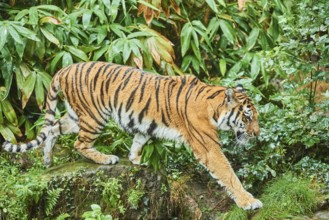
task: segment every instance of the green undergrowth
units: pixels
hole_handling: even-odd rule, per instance
[[[265,189],[260,199],[263,203],[263,208],[256,211],[245,211],[235,206],[225,216],[224,220],[235,220],[237,219],[242,220],[246,219],[261,220],[288,219],[300,216],[310,215],[316,208],[321,199],[319,189],[320,189],[319,185],[306,179],[298,177],[288,173],[272,181]]]

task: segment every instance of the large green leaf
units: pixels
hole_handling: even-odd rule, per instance
[[[6,43],[7,41],[7,39],[8,31],[6,26],[0,26],[0,52]]]
[[[13,39],[14,39],[15,43],[19,44],[23,44],[23,42],[20,36],[16,30],[11,26],[9,26],[11,25],[7,26],[9,34],[10,34]]]
[[[60,42],[59,41],[54,35],[44,28],[41,27],[40,29],[44,36],[51,42],[58,46],[60,45]]]
[[[64,52],[62,60],[62,66],[63,68],[68,66],[72,64],[73,62],[73,60],[71,54],[68,52]]]
[[[87,29],[89,26],[91,20],[92,12],[91,10],[85,10],[82,17],[82,21],[84,29]]]
[[[226,70],[226,60],[224,59],[220,59],[219,65],[220,71],[223,77],[225,76]]]
[[[89,62],[89,59],[87,55],[81,50],[72,46],[65,46],[65,49],[69,52],[74,56],[77,58],[87,62],[88,60]]]
[[[35,94],[37,102],[38,105],[40,110],[43,108],[44,96],[44,89],[42,81],[42,75],[41,77],[38,73],[37,75],[35,87]]]
[[[31,7],[29,10],[29,23],[33,25],[37,25],[38,23],[39,18],[38,17],[38,11],[36,7]]]
[[[216,13],[218,13],[218,10],[216,4],[214,0],[206,0],[206,2],[211,9]]]
[[[50,66],[51,73],[53,73],[55,70],[58,62],[63,56],[65,52],[66,51],[62,51],[58,53],[57,53],[53,59],[52,60]]]
[[[254,46],[258,38],[259,34],[259,30],[256,26],[251,32],[248,37],[248,39],[246,47],[248,51],[252,49]]]
[[[252,61],[251,66],[251,73],[250,71],[251,78],[255,80],[258,75],[260,71],[261,66],[260,61],[261,61],[260,59],[260,55],[256,54],[255,54]]]
[[[232,24],[225,20],[220,19],[219,24],[224,35],[231,44],[234,44],[235,38],[235,34]]]
[[[12,105],[8,99],[4,99],[6,100],[1,101],[2,109],[3,113],[9,122],[15,125],[15,126],[18,125],[18,122],[16,113]]]
[[[0,126],[0,133],[3,137],[4,139],[9,141],[13,143],[16,143],[16,139],[14,134],[13,133],[8,127],[4,126],[1,123]]]
[[[184,56],[189,48],[191,40],[191,37],[193,29],[191,25],[191,23],[186,23],[183,28],[181,32],[181,50],[182,56]]]
[[[40,41],[40,40],[34,32],[24,27],[19,25],[13,24],[12,26],[15,28],[18,33],[26,38],[30,39],[34,41]]]
[[[22,91],[22,108],[24,109],[34,89],[36,80],[36,74],[33,70],[30,75],[27,78],[24,84]]]

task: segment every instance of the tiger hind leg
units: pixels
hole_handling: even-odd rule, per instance
[[[140,164],[141,162],[141,152],[144,144],[148,141],[150,137],[139,133],[137,133],[134,137],[132,146],[131,147],[129,155],[129,160],[134,164]]]
[[[65,134],[69,134],[78,133],[79,131],[78,119],[74,112],[72,112],[68,111],[67,113],[54,123],[53,127],[52,127],[44,144],[44,163],[46,167],[47,167],[51,166],[52,162],[52,156],[53,148],[59,136]]]
[[[107,155],[100,152],[93,148],[93,145],[96,139],[99,135],[101,131],[102,131],[105,124],[101,125],[89,117],[79,117],[80,130],[78,135],[78,139],[74,144],[75,149],[79,152],[79,154],[92,161],[99,164],[113,164],[117,163],[119,160],[118,156],[112,155]]]

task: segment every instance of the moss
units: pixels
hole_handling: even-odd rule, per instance
[[[311,214],[316,207],[319,201],[320,196],[318,186],[311,183],[309,180],[301,178],[296,177],[291,174],[286,174],[273,182],[266,188],[262,197],[261,198],[264,204],[264,208],[260,209],[253,219],[257,220],[270,219],[282,219],[287,218],[293,216],[299,216],[304,215]]]
[[[312,213],[312,212],[317,206],[320,200],[320,194],[318,189],[319,187],[308,180],[303,178],[299,178],[289,173],[276,179],[266,187],[263,194],[260,198],[264,205],[261,209],[254,211],[245,211],[239,208],[235,205],[224,217],[225,220],[233,220],[237,219],[242,220],[250,218],[253,214],[252,220],[268,220],[283,219],[307,215]]]

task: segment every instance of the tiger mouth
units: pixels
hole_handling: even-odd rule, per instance
[[[236,139],[239,143],[245,145],[243,144],[247,144],[250,138],[252,137],[249,135],[245,132],[237,131],[236,134]]]

